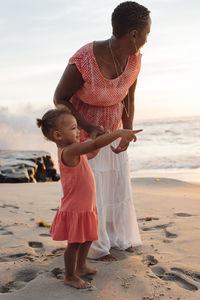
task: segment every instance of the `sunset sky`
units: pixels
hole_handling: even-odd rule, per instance
[[[0,87],[0,111],[22,115],[42,109],[52,105],[53,94],[57,84],[71,55],[83,45],[91,41],[110,38],[111,34],[110,16],[115,7],[121,1],[107,0],[76,0],[72,1],[66,0],[37,0],[33,1],[27,0],[0,0],[0,31],[1,35],[0,46],[1,51],[0,62],[1,66]],[[200,56],[200,43],[199,39],[200,27],[200,0],[145,0],[138,2],[150,9],[152,21],[152,29],[147,43],[142,50],[142,67],[139,77],[136,93],[136,118],[141,119],[188,115],[200,115],[199,82]]]

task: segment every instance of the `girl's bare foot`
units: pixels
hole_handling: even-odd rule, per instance
[[[90,287],[91,285],[90,283],[83,280],[79,277],[75,275],[67,278],[65,276],[64,281],[64,283],[67,285],[69,285],[78,289],[85,289]]]
[[[103,256],[95,260],[100,261],[118,261],[118,259],[112,255],[110,254]]]
[[[125,251],[130,252],[131,252],[131,253],[135,251],[133,247],[131,245],[130,247],[125,250]]]
[[[92,275],[98,272],[99,271],[95,268],[88,267],[87,265],[83,267],[78,269],[77,267],[76,272],[76,273],[78,276],[91,275]]]

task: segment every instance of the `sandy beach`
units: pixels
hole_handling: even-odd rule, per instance
[[[0,228],[0,298],[13,300],[58,299],[108,299],[154,300],[161,299],[184,300],[200,299],[200,224],[199,220],[200,214],[200,184],[183,182],[175,179],[159,178],[135,178],[132,183],[134,199],[143,245],[132,253],[112,249],[112,253],[119,259],[115,262],[103,262],[88,260],[88,264],[96,267],[100,271],[94,276],[84,278],[92,283],[93,288],[86,290],[78,290],[63,284],[64,267],[63,260],[63,253],[66,243],[52,241],[48,228],[37,226],[37,222],[43,220],[47,223],[51,223],[57,207],[60,201],[60,182],[53,183],[21,184],[0,184],[0,211],[1,215]]]

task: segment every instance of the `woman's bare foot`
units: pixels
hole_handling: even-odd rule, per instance
[[[125,249],[125,251],[133,253],[135,251],[133,247],[131,245],[129,248]]]
[[[98,272],[99,271],[95,268],[88,267],[87,264],[85,267],[81,268],[77,269],[79,268],[76,269],[76,273],[78,276],[91,275],[92,275]]]
[[[78,289],[85,289],[90,287],[91,285],[90,283],[83,280],[79,277],[75,275],[67,278],[65,276],[64,281],[64,283],[67,285],[69,285]]]
[[[118,259],[112,255],[110,254],[103,256],[97,259],[94,260],[101,261],[118,261]]]

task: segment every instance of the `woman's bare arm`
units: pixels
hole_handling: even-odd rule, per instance
[[[129,89],[129,95],[126,96],[123,102],[124,102],[125,107],[123,110],[122,118],[123,128],[126,129],[131,129],[133,128],[134,110],[135,106],[134,108],[135,91],[137,83],[137,79]],[[119,153],[126,150],[128,148],[129,144],[129,142],[125,141],[122,138],[119,144],[116,148],[112,147],[111,148],[113,152],[118,153]],[[128,116],[127,114],[128,112]]]
[[[133,124],[135,108],[135,92],[137,83],[137,79],[129,89],[129,97],[128,94],[124,100],[125,106],[125,107],[123,110],[122,118],[123,128],[126,129],[131,129],[133,128]],[[127,117],[127,115],[126,111],[130,114]],[[124,109],[126,108],[126,110]]]
[[[68,64],[68,65],[65,70],[55,91],[54,98],[54,103],[56,106],[61,104],[67,106],[75,117],[77,121],[79,127],[86,131],[89,134],[93,137],[95,137],[99,134],[102,134],[104,131],[101,127],[95,126],[90,123],[81,116],[69,100],[70,100],[72,96],[76,93],[79,88],[83,85],[84,81],[81,74],[77,68],[75,64]]]
[[[77,68],[75,64],[68,64],[61,78],[55,91],[54,97],[54,101],[55,105],[62,104],[66,105],[65,104],[65,102],[70,100],[70,99],[82,85],[83,85],[84,81],[81,74]]]

